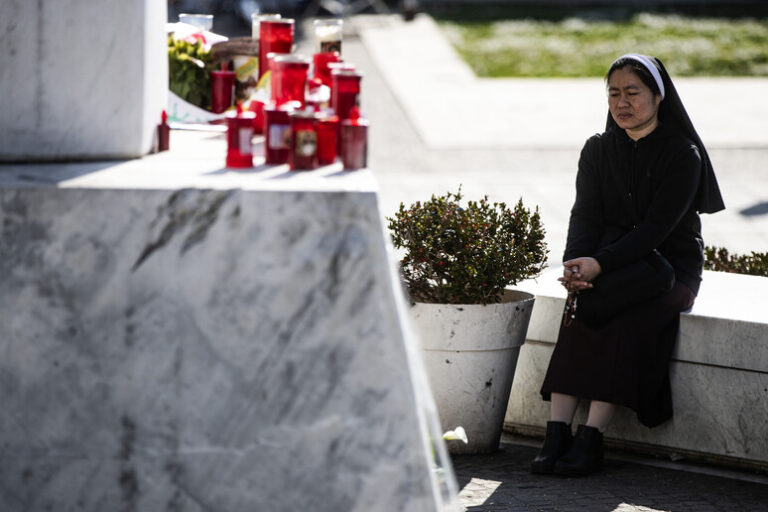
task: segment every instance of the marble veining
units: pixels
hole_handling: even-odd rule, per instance
[[[4,413],[0,418],[0,510],[10,512],[55,510],[110,511],[198,511],[311,510],[316,511],[441,510],[427,436],[436,437],[414,376],[392,277],[374,192],[331,192],[185,188],[177,190],[54,188],[43,185],[0,188],[0,326],[0,384]]]

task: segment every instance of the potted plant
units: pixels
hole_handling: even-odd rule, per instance
[[[460,187],[458,192],[432,197],[429,201],[415,203],[407,208],[402,204],[394,216],[388,220],[394,246],[404,253],[401,262],[402,275],[412,301],[411,318],[421,341],[424,361],[444,431],[460,424],[467,431],[468,443],[448,445],[450,453],[489,453],[498,448],[519,350],[524,341],[535,297],[528,293],[507,289],[519,281],[539,275],[545,266],[547,251],[538,206],[532,214],[520,201],[511,209],[504,203],[490,203],[487,197],[461,205],[462,193]]]

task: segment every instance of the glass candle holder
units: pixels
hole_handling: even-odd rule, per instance
[[[231,55],[232,69],[236,72],[235,89],[235,97],[236,101],[246,101],[250,99],[251,95],[255,93],[258,81],[259,66],[258,53],[258,42],[250,38],[230,38],[230,44],[235,45],[237,49],[235,53]]]
[[[234,86],[236,75],[235,71],[221,70],[213,70],[210,72],[211,80],[211,110],[215,113],[221,113],[228,109],[232,104]]]
[[[337,116],[333,115],[320,116],[317,121],[318,161],[318,165],[328,165],[334,163],[337,157],[338,141],[338,129],[339,121]]]
[[[316,42],[316,53],[337,52],[341,53],[341,48],[343,28],[343,21],[340,19],[319,19],[314,21],[314,30]]]
[[[273,100],[279,106],[290,101],[299,101],[303,109],[305,102],[305,95],[309,65],[309,60],[299,55],[277,55],[273,58],[271,83]]]
[[[301,110],[290,113],[291,131],[291,145],[289,153],[289,165],[291,170],[309,170],[318,168],[318,157],[317,122],[314,112],[309,110]]]
[[[325,86],[332,87],[332,81],[331,68],[328,66],[332,63],[336,63],[340,61],[340,56],[338,52],[327,52],[323,53],[315,53],[313,56],[313,76],[319,78]]]
[[[290,53],[293,45],[294,29],[294,19],[280,19],[278,20],[266,20],[260,21],[259,36],[259,77],[261,77],[267,69],[267,62],[266,57],[269,52],[281,53]]]
[[[199,28],[206,31],[211,31],[213,26],[213,22],[214,16],[210,14],[200,14],[182,13],[178,15],[179,22],[185,23]]]
[[[272,165],[283,164],[287,162],[291,145],[291,126],[289,113],[295,109],[295,104],[289,103],[280,107],[273,105],[264,106],[265,122],[265,163]]]
[[[274,13],[254,13],[251,15],[252,25],[252,38],[259,41],[260,35],[260,21],[270,21],[279,20],[282,18],[280,14]]]
[[[249,168],[253,167],[253,150],[252,145],[254,113],[246,111],[240,111],[239,107],[237,112],[233,112],[227,115],[227,145],[226,166],[232,168]]]
[[[367,143],[368,121],[361,117],[356,119],[347,119],[341,122],[341,158],[344,170],[353,170],[365,168],[367,165]]]
[[[340,120],[348,119],[350,111],[354,106],[359,105],[360,85],[363,76],[361,72],[342,70],[337,69],[332,72],[333,82],[331,93],[331,106]]]

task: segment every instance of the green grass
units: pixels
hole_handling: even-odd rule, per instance
[[[768,17],[746,18],[692,17],[669,14],[640,13],[621,19],[612,20],[571,17],[558,20],[510,19],[491,21],[474,19],[462,20],[438,19],[439,25],[462,57],[468,62],[478,76],[487,77],[587,77],[604,76],[608,66],[614,59],[625,53],[642,53],[659,57],[673,76],[768,76]]]

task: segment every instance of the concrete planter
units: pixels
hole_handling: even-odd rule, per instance
[[[462,305],[417,303],[410,309],[414,327],[421,339],[424,362],[435,399],[443,431],[463,426],[467,433],[469,444],[456,441],[449,443],[449,451],[454,454],[487,453],[495,451],[498,447],[520,347],[524,342],[534,303],[534,295],[524,292],[508,290],[501,303],[486,305]]]

